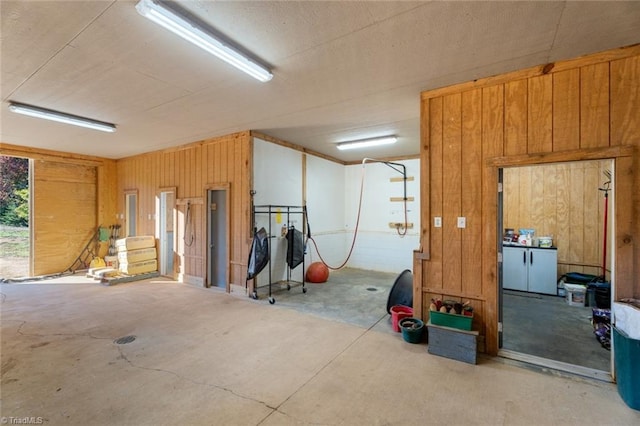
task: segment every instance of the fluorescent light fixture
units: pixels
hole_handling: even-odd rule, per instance
[[[267,68],[257,63],[221,41],[217,39],[194,23],[179,15],[174,11],[168,8],[159,1],[155,0],[140,0],[135,6],[138,12],[143,16],[169,30],[188,41],[232,65],[262,82],[266,82],[272,79],[273,75]]]
[[[117,127],[113,124],[92,119],[56,111],[38,107],[12,102],[9,105],[9,110],[13,112],[33,117],[45,119],[67,124],[70,124],[78,126],[106,132],[115,132]]]
[[[343,150],[356,149],[391,144],[395,143],[397,140],[397,136],[385,136],[381,137],[359,140],[339,143],[336,145],[339,150]]]

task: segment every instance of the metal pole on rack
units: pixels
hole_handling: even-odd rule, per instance
[[[272,297],[272,291],[271,287],[272,281],[272,270],[271,266],[272,260],[272,255],[273,247],[270,241],[269,260],[269,301],[272,305],[275,301]],[[272,213],[271,206],[270,204],[268,207],[268,222],[269,222],[268,226],[269,230],[268,237],[269,241],[272,237],[272,232],[271,217]]]

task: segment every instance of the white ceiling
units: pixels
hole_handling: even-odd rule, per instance
[[[418,154],[419,150],[419,100],[421,91],[640,42],[640,2],[485,2],[430,2],[382,1],[383,2],[179,1],[181,6],[271,67],[275,78],[261,84],[138,15],[134,1],[0,1],[1,20],[1,142],[113,158],[119,158],[245,130],[255,130],[345,161]],[[109,134],[12,114],[6,106],[10,100],[116,123],[118,132]],[[390,148],[373,148],[368,151],[337,151],[335,142],[388,134],[398,134],[399,142]]]

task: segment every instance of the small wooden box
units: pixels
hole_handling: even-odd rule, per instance
[[[444,326],[434,325],[429,321],[427,324],[428,332],[428,353],[449,358],[472,364],[476,364],[477,356],[477,342],[479,333],[476,331],[468,331]]]

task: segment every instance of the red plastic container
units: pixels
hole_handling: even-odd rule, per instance
[[[400,332],[401,330],[399,326],[399,321],[404,318],[411,317],[413,316],[413,309],[410,307],[402,305],[395,305],[391,307],[392,329],[397,332]]]

